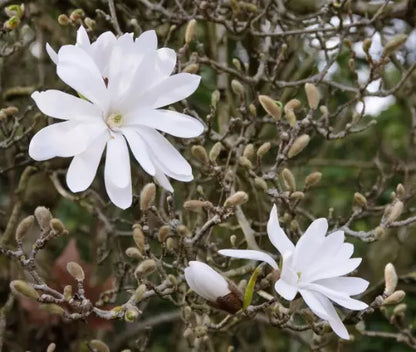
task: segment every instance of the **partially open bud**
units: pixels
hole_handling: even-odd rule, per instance
[[[398,281],[398,277],[394,266],[392,263],[388,263],[385,267],[384,272],[385,286],[384,295],[386,296],[390,296],[395,290],[397,286]]]
[[[32,300],[36,301],[38,300],[40,296],[38,292],[30,285],[24,281],[22,280],[13,280],[10,284],[10,288],[13,293],[16,294],[20,294]]]
[[[160,227],[158,234],[158,239],[161,243],[165,242],[170,233],[170,229],[168,225],[163,225],[165,226]]]
[[[294,192],[296,189],[296,182],[293,174],[289,169],[285,168],[282,172],[282,176],[286,189],[292,192]]]
[[[265,111],[276,121],[280,120],[282,113],[281,109],[279,105],[278,106],[275,100],[274,100],[270,97],[266,95],[259,95],[258,98],[260,103]]]
[[[50,211],[46,207],[42,206],[38,206],[35,210],[34,214],[37,221],[41,230],[45,231],[49,230],[50,226],[50,222],[52,218],[52,215]]]
[[[193,291],[219,308],[233,314],[242,308],[242,302],[241,295],[236,288],[230,286],[228,282],[216,271],[206,264],[198,261],[191,261],[185,271],[185,278],[189,286]]]
[[[70,261],[72,262],[68,262],[66,267],[68,272],[74,279],[78,281],[82,281],[85,279],[85,275],[84,271],[80,265],[78,263],[74,262]]]
[[[141,279],[152,274],[152,273],[156,271],[157,265],[156,267],[156,262],[152,259],[147,259],[143,261],[136,267],[136,268],[134,273],[137,279]]]
[[[4,23],[3,28],[8,30],[12,30],[17,29],[20,24],[21,21],[19,17],[17,16],[13,16],[10,18],[5,22]]]
[[[220,142],[218,142],[214,144],[209,153],[209,160],[212,162],[216,162],[217,159],[222,149],[222,143]]]
[[[308,188],[315,185],[320,182],[320,181],[322,177],[322,173],[318,172],[314,172],[306,176],[305,181],[305,188]]]
[[[200,145],[194,145],[193,147],[192,145],[191,151],[192,155],[203,164],[208,164],[208,156],[206,151],[204,147]]]
[[[110,350],[108,346],[103,342],[100,340],[91,340],[89,343],[90,346],[94,351],[99,352],[110,352]]]
[[[354,195],[354,202],[361,207],[366,207],[367,205],[367,200],[365,196],[358,192],[355,192]]]
[[[305,91],[308,102],[309,107],[314,110],[316,110],[317,109],[319,104],[320,96],[319,92],[317,88],[314,84],[310,83],[306,83],[305,86]]]
[[[388,224],[389,224],[395,221],[399,218],[403,211],[404,205],[402,201],[398,200],[391,206],[391,207],[388,215],[385,222]]]
[[[384,48],[382,56],[386,57],[392,54],[400,48],[407,40],[407,35],[405,34],[399,34],[394,37],[389,41],[386,44]]]
[[[303,135],[302,135],[296,139],[290,148],[288,152],[288,158],[292,158],[302,152],[304,149],[308,144],[310,140],[310,136],[306,134],[305,134]]]
[[[406,295],[404,291],[402,290],[398,290],[394,292],[391,295],[384,299],[383,304],[384,305],[390,305],[397,304],[401,302],[402,302]]]
[[[140,210],[144,211],[149,209],[152,205],[154,201],[156,193],[156,187],[154,183],[147,183],[143,188],[140,194]]]
[[[236,206],[246,203],[248,200],[248,196],[246,192],[242,191],[238,191],[229,197],[225,200],[224,205],[225,207]]]
[[[241,82],[235,79],[234,78],[231,82],[231,86],[232,90],[236,95],[240,96],[240,98],[243,98],[245,93],[244,87],[241,83]]]
[[[195,19],[193,19],[189,21],[185,32],[185,43],[188,44],[193,40],[195,36],[195,32],[196,24],[197,23]]]
[[[257,157],[262,158],[271,148],[271,143],[269,142],[265,142],[267,143],[263,143],[258,149],[256,155],[257,153]]]
[[[33,224],[34,220],[34,216],[31,215],[22,220],[17,227],[15,235],[16,241],[21,241],[24,237],[29,231]]]

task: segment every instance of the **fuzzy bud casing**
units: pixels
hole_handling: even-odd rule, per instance
[[[285,168],[282,172],[282,176],[286,189],[292,192],[294,192],[296,189],[296,183],[295,178],[293,174],[289,169]]]
[[[315,185],[319,183],[322,177],[322,173],[320,172],[314,172],[306,176],[305,181],[305,188],[308,188]]]
[[[282,114],[281,109],[272,98],[266,95],[259,95],[258,99],[261,105],[266,112],[276,121],[280,120]]]
[[[34,222],[34,216],[31,215],[22,220],[17,227],[15,235],[16,241],[21,241],[29,231],[32,226]]]
[[[38,223],[41,230],[45,231],[49,230],[50,226],[50,222],[52,218],[52,215],[50,211],[46,207],[42,206],[39,206],[35,209],[34,214],[36,219]]]
[[[310,136],[306,134],[299,136],[294,142],[290,148],[287,155],[288,155],[288,158],[292,158],[302,152],[308,144],[310,140]]]
[[[197,23],[195,19],[193,19],[188,22],[185,33],[185,43],[188,44],[193,40],[195,36],[195,32],[196,26]]]
[[[191,151],[192,155],[203,164],[208,164],[209,162],[208,156],[206,151],[204,147],[200,145],[194,145],[193,147],[192,145]]]
[[[155,261],[152,259],[147,259],[143,261],[136,267],[136,268],[134,273],[137,279],[141,279],[152,274],[152,273],[156,271],[157,266]]]
[[[385,267],[384,272],[385,286],[384,295],[386,296],[390,296],[395,290],[397,286],[398,281],[398,277],[394,266],[392,263],[388,263]]]
[[[402,290],[396,290],[398,291],[394,291],[391,295],[384,299],[383,304],[384,305],[390,305],[397,304],[401,302],[402,302],[406,295],[406,293]]]
[[[13,280],[10,284],[10,288],[12,292],[16,294],[20,294],[34,301],[38,300],[40,296],[38,292],[30,285],[24,281],[22,280]]]
[[[212,162],[216,162],[217,159],[222,149],[222,143],[220,142],[216,142],[211,149],[209,153],[209,160]]]
[[[152,205],[154,201],[156,193],[156,187],[154,183],[147,183],[143,188],[140,194],[140,209],[141,211],[145,211],[149,209]]]
[[[238,191],[229,197],[225,200],[224,205],[225,207],[236,206],[242,205],[248,201],[248,195],[246,192],[242,191]]]
[[[320,95],[318,90],[316,86],[314,84],[310,83],[306,83],[305,86],[305,91],[309,107],[314,110],[316,110],[318,107],[320,99]]]
[[[80,265],[78,263],[74,262],[70,261],[72,262],[68,262],[66,267],[68,272],[74,279],[78,281],[82,281],[85,279],[85,275],[84,271]]]

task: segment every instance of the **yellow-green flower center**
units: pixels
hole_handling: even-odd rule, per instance
[[[122,124],[122,115],[119,113],[113,113],[109,115],[106,120],[106,123],[110,129],[114,129],[120,127]]]

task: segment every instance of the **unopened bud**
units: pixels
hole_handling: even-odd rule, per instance
[[[318,172],[314,172],[306,176],[305,181],[305,188],[308,188],[315,185],[319,183],[322,177],[322,173]]]
[[[236,59],[238,58],[233,58],[232,60],[232,64],[234,65],[237,70],[241,71],[241,65],[240,60]]]
[[[243,156],[246,157],[248,159],[252,159],[254,157],[255,151],[254,153],[254,148],[253,144],[249,143],[251,144],[246,145],[245,149],[244,147]]]
[[[209,160],[212,162],[216,162],[217,159],[222,149],[222,143],[220,142],[216,142],[211,149],[209,153]]]
[[[250,160],[247,158],[243,156],[242,155],[239,159],[239,164],[244,167],[248,169],[252,169],[253,167],[253,166]]]
[[[132,307],[132,308],[127,309],[124,316],[124,320],[129,323],[131,323],[135,321],[138,317],[139,315],[139,311],[136,307]]]
[[[383,51],[382,57],[386,57],[390,55],[399,49],[407,40],[407,35],[405,34],[399,34],[394,37],[389,41],[386,44]]]
[[[125,254],[130,258],[137,259],[141,259],[142,257],[142,255],[139,249],[135,247],[130,247],[126,249]]]
[[[70,24],[70,20],[68,16],[66,14],[62,14],[58,16],[58,23],[63,26],[66,26]]]
[[[72,286],[70,285],[66,285],[63,290],[63,293],[65,301],[69,301],[72,297],[73,295]]]
[[[386,223],[389,224],[393,222],[399,218],[403,211],[404,205],[402,201],[398,200],[392,205],[392,206],[386,220]]]
[[[168,225],[163,225],[165,226],[160,227],[158,234],[158,239],[161,243],[165,242],[170,233],[170,229]]]
[[[50,343],[47,348],[46,352],[55,352],[56,348],[56,344],[54,343]]]
[[[147,183],[143,188],[140,194],[140,210],[145,211],[149,209],[152,205],[154,201],[156,193],[156,187],[154,183]]]
[[[22,220],[17,227],[15,235],[16,241],[21,241],[24,237],[29,231],[33,224],[34,220],[34,216],[31,215]]]
[[[304,149],[308,144],[310,140],[310,136],[306,134],[305,134],[303,135],[302,135],[296,139],[290,148],[288,152],[288,158],[292,158],[302,152]]]
[[[396,193],[399,198],[403,197],[405,192],[405,190],[404,186],[400,183],[399,183],[396,188]]]
[[[90,18],[91,17],[86,17],[84,20],[84,22],[88,29],[90,29],[92,32],[96,27],[96,21]]]
[[[238,80],[234,79],[231,82],[231,87],[233,92],[237,95],[241,97],[241,98],[244,97],[245,92],[244,89],[243,85]]]
[[[68,272],[74,279],[78,281],[82,281],[85,279],[85,275],[84,271],[80,265],[78,263],[74,262],[70,261],[72,262],[68,262],[66,268]]]
[[[250,104],[249,106],[249,110],[251,114],[255,117],[257,116],[257,110],[255,105],[254,104]]]
[[[194,39],[195,35],[196,23],[197,23],[195,19],[193,19],[189,21],[185,32],[185,43],[188,44]]]
[[[75,22],[79,22],[81,19],[85,17],[85,13],[84,10],[80,9],[75,9],[70,15],[70,19]]]
[[[13,280],[10,284],[10,288],[13,293],[16,294],[20,294],[32,300],[36,301],[38,300],[40,296],[38,292],[30,285],[24,281],[22,280]]]
[[[384,299],[383,304],[384,305],[390,305],[397,304],[401,302],[402,302],[406,295],[404,291],[402,290],[398,290],[394,292],[391,295]]]
[[[385,232],[385,229],[379,226],[377,227],[376,227],[374,231],[375,237],[375,239],[379,240],[380,239],[384,236]]]
[[[256,155],[257,153],[257,157],[262,158],[271,148],[271,143],[269,142],[265,142],[267,143],[263,143],[258,149]]]
[[[264,110],[276,121],[280,120],[282,114],[280,106],[278,106],[275,100],[274,100],[270,97],[266,95],[259,95],[258,99]]]
[[[182,224],[177,227],[177,232],[180,236],[184,237],[188,237],[191,236],[191,232],[189,230],[186,226]]]
[[[264,179],[260,177],[256,177],[254,181],[255,184],[257,188],[264,190],[262,191],[267,191],[268,188],[267,183]]]
[[[60,219],[54,218],[52,219],[51,219],[49,223],[50,227],[55,234],[55,235],[62,234],[66,234],[67,232],[64,225]]]
[[[183,207],[188,210],[195,211],[199,211],[203,208],[208,206],[209,204],[209,202],[200,200],[188,200],[184,202]]]
[[[203,164],[208,164],[209,162],[208,156],[206,151],[204,147],[200,145],[194,145],[193,147],[192,145],[191,151],[192,155]]]
[[[152,274],[152,273],[156,271],[157,265],[156,267],[156,262],[152,259],[147,259],[143,261],[136,267],[134,274],[137,279],[141,279]]]
[[[145,284],[140,284],[135,291],[135,298],[136,302],[140,302],[143,296],[143,295],[147,290],[147,288]]]
[[[170,237],[168,239],[167,237],[166,243],[166,247],[169,252],[172,252],[176,247],[176,240],[174,238]]]
[[[39,307],[40,308],[45,311],[49,312],[49,313],[57,315],[62,316],[65,314],[65,310],[60,306],[56,304],[40,304]]]
[[[36,219],[39,225],[39,226],[42,231],[46,231],[50,229],[50,222],[52,219],[52,215],[48,208],[41,206],[39,206],[35,209],[34,214]]]
[[[393,310],[393,314],[396,315],[404,315],[407,309],[407,305],[404,303],[400,303],[402,304],[398,304]]]
[[[282,176],[286,189],[292,192],[294,192],[296,189],[296,182],[293,174],[289,169],[285,168],[282,172]]]
[[[100,340],[98,340],[94,339],[89,342],[89,346],[96,352],[110,352],[110,350],[108,346],[103,342]]]
[[[305,194],[303,192],[299,191],[296,191],[292,193],[291,192],[290,199],[296,200],[300,200],[299,201],[303,199],[304,199]]]
[[[135,243],[139,250],[141,254],[144,254],[145,252],[145,237],[141,227],[139,224],[135,224],[134,226],[133,224],[133,238]]]
[[[295,110],[301,107],[301,102],[297,99],[292,99],[287,103],[286,104],[284,108],[285,113],[289,110]]]
[[[225,207],[238,206],[243,204],[247,202],[248,200],[248,195],[246,192],[242,191],[238,191],[229,197],[225,200],[224,205]]]
[[[194,74],[198,73],[199,69],[199,64],[193,63],[189,64],[182,70],[182,72]]]
[[[394,266],[392,263],[388,263],[385,267],[384,272],[385,286],[384,295],[386,296],[390,296],[395,290],[397,286],[398,281],[398,277]]]
[[[184,330],[183,337],[186,339],[193,340],[194,338],[194,334],[192,329],[191,328],[187,328]]]
[[[232,247],[235,247],[236,245],[237,236],[235,235],[231,235],[230,238],[230,242]]]
[[[362,47],[364,52],[367,54],[368,54],[370,47],[371,49],[372,42],[371,38],[368,38],[364,39]]]
[[[361,207],[366,207],[367,205],[367,200],[365,196],[358,192],[355,192],[354,195],[354,202]]]
[[[18,114],[19,110],[17,107],[13,106],[8,106],[10,107],[7,107],[3,109],[7,116],[16,116],[14,115]]]
[[[211,104],[215,109],[220,99],[220,91],[218,90],[214,90],[212,94],[211,95]]]
[[[306,83],[305,86],[305,91],[309,107],[314,110],[316,110],[318,107],[320,99],[320,95],[318,90],[316,86],[314,84],[310,83]]]

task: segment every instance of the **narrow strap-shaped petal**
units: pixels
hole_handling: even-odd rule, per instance
[[[284,232],[279,223],[276,205],[274,204],[270,213],[270,216],[267,225],[267,230],[268,236],[271,242],[276,249],[282,254],[289,251],[293,252],[295,247]]]
[[[154,177],[159,185],[165,189],[166,190],[172,193],[174,192],[174,190],[169,180],[163,172],[162,170],[156,167],[156,171]]]
[[[105,183],[106,191],[111,201],[117,206],[122,209],[126,209],[131,206],[132,202],[132,188],[131,181],[124,187],[118,187],[112,183],[108,176],[105,172],[104,174],[104,179]]]
[[[264,252],[255,250],[240,250],[230,249],[226,249],[224,250],[219,250],[218,253],[223,254],[221,255],[237,258],[244,259],[248,259],[265,262],[270,265],[273,269],[277,270],[278,266],[275,260],[268,254]]]
[[[46,50],[51,60],[56,64],[58,63],[58,55],[55,51],[50,45],[49,43],[46,43]]]
[[[355,295],[360,294],[366,290],[369,284],[367,280],[361,278],[355,277],[343,276],[341,277],[337,277],[325,279],[318,280],[314,282],[319,285],[323,285],[333,290],[344,292],[349,295]]]

